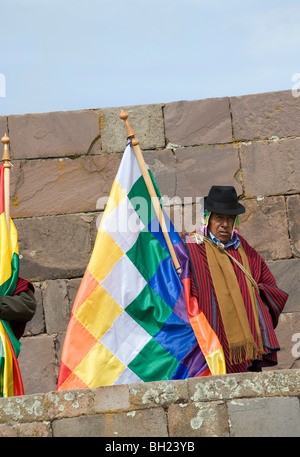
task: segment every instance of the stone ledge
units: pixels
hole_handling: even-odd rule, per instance
[[[210,377],[189,379],[181,381],[161,381],[128,385],[110,386],[93,389],[63,391],[0,399],[0,436],[5,437],[31,436],[76,437],[151,437],[194,437],[225,436],[298,436],[300,429],[300,409],[299,405],[300,387],[300,370],[284,370],[276,372],[244,373]],[[278,415],[278,408],[285,413]]]
[[[165,409],[174,404],[198,403],[214,401],[231,401],[238,398],[277,397],[295,397],[300,396],[300,369],[292,370],[266,371],[260,373],[245,373],[222,375],[213,377],[193,378],[175,381],[158,381],[146,383],[137,383],[130,385],[122,385],[102,387],[91,389],[49,392],[45,394],[35,394],[18,397],[0,398],[0,423],[12,424],[29,422],[46,421],[88,415],[108,413],[121,413],[146,409]]]
[[[231,374],[206,378],[194,378],[188,380],[189,390],[189,396],[194,402],[225,400],[231,400],[239,398],[286,396],[295,396],[300,395],[300,370],[292,370],[264,371],[261,373],[247,373]]]

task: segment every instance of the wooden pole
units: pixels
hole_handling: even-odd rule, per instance
[[[172,259],[177,272],[180,277],[181,272],[181,268],[179,263],[172,243],[170,239],[162,209],[160,205],[159,199],[157,195],[151,179],[139,145],[139,140],[135,138],[135,133],[131,127],[128,121],[128,113],[121,109],[120,118],[124,120],[127,133],[127,137],[131,139],[132,146],[141,171],[155,211],[159,221],[166,242]]]
[[[10,222],[10,171],[11,166],[9,152],[9,148],[8,146],[10,142],[10,138],[8,137],[6,133],[5,134],[1,139],[1,140],[4,145],[4,151],[2,159],[2,161],[4,165],[4,208],[6,220],[8,234],[9,234]]]

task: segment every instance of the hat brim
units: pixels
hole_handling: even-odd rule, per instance
[[[233,206],[217,202],[211,202],[207,200],[207,196],[205,197],[204,198],[204,208],[209,211],[215,213],[219,214],[232,215],[236,215],[245,213],[245,208],[242,204],[238,203],[235,207],[231,207]]]

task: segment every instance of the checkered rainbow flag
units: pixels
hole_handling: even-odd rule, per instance
[[[97,235],[93,251],[74,303],[63,348],[57,390],[92,388],[116,384],[127,384],[135,382],[175,379],[181,379],[206,373],[207,365],[187,316],[184,287],[183,282],[188,276],[188,258],[182,241],[165,214],[170,238],[180,262],[181,270],[180,279],[177,273],[156,215],[130,140],[123,155]],[[152,174],[148,171],[159,198],[160,194]]]

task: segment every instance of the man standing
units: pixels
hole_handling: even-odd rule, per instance
[[[227,372],[261,371],[261,367],[277,365],[277,352],[280,348],[274,330],[277,325],[279,316],[289,295],[279,289],[274,278],[262,257],[256,252],[238,232],[238,215],[245,212],[244,206],[239,203],[235,189],[231,186],[212,186],[208,195],[204,200],[204,209],[200,231],[185,235],[185,241],[190,261],[191,295],[197,298],[199,310],[203,312],[209,324],[217,336],[224,352]]]

